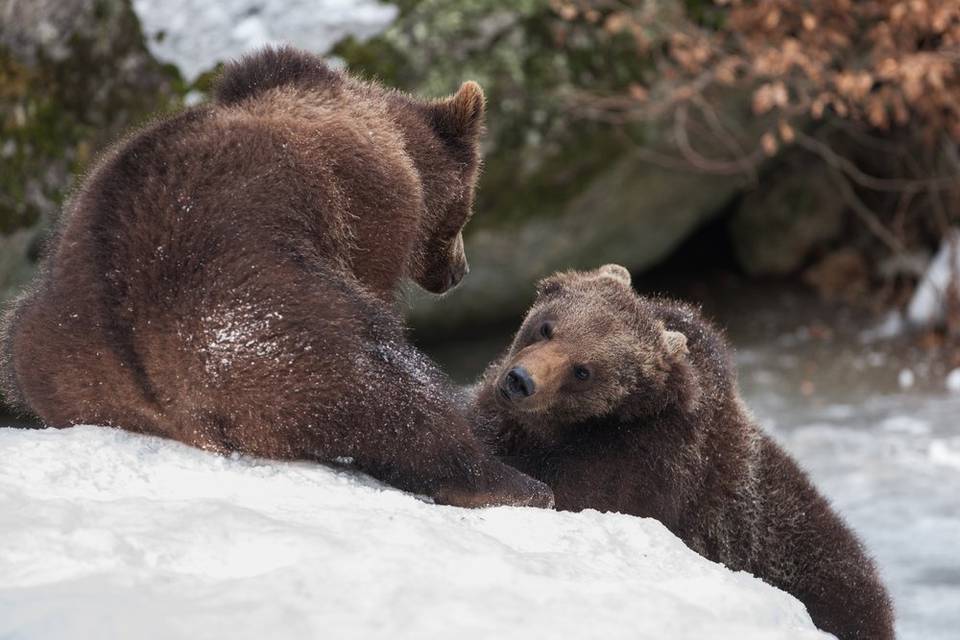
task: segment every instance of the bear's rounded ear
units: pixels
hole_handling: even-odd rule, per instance
[[[598,273],[603,276],[611,278],[620,282],[630,287],[632,281],[630,273],[625,267],[617,264],[608,264],[599,268]]]
[[[451,97],[433,103],[432,110],[434,130],[447,140],[475,140],[481,132],[484,124],[485,104],[485,97],[482,89],[479,84],[473,81],[468,81],[463,83],[457,92]]]
[[[668,353],[673,356],[687,355],[688,351],[687,337],[681,332],[670,330],[664,330],[664,337]]]

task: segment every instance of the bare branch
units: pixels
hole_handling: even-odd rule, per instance
[[[932,189],[943,190],[957,187],[957,177],[950,177],[940,176],[923,179],[895,179],[881,178],[865,173],[851,161],[835,152],[830,146],[802,132],[798,131],[796,135],[796,141],[798,145],[821,157],[834,168],[842,172],[854,182],[862,187],[881,192],[894,192],[915,189]]]
[[[831,173],[843,199],[873,234],[894,253],[904,253],[905,248],[899,238],[892,234],[880,221],[876,213],[864,204],[851,186],[846,175],[841,170],[835,170]]]
[[[698,96],[692,101],[704,116],[713,134],[727,149],[741,165],[742,173],[747,174],[754,183],[757,179],[757,162],[750,162],[749,155],[744,149],[737,138],[723,122],[714,108],[702,96]]]
[[[755,175],[755,169],[765,158],[763,151],[759,148],[752,153],[738,157],[733,160],[720,160],[706,157],[695,150],[689,140],[687,124],[688,120],[687,106],[684,104],[679,106],[675,112],[673,132],[677,146],[685,159],[693,166],[705,172],[726,175],[731,175],[745,173],[749,176]]]

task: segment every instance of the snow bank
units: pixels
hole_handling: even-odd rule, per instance
[[[174,63],[188,80],[192,80],[215,65],[266,44],[287,42],[323,54],[344,37],[353,35],[363,39],[378,34],[394,20],[397,14],[396,7],[373,0],[133,0],[133,7],[141,22],[151,53],[162,61]]]
[[[0,638],[136,638],[140,639],[425,637],[488,638],[580,637],[758,639],[819,638],[800,602],[744,573],[734,573],[693,553],[656,521],[594,512],[575,514],[511,508],[468,510],[432,505],[357,474],[311,464],[223,458],[175,443],[100,427],[79,427],[62,431],[0,430]]]

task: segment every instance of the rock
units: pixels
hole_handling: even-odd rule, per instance
[[[466,326],[511,320],[529,303],[535,280],[559,268],[591,267],[614,260],[639,271],[662,259],[700,224],[721,212],[741,185],[739,180],[667,170],[639,159],[636,148],[666,150],[669,128],[653,123],[613,126],[586,119],[571,107],[571,97],[581,92],[625,92],[633,82],[652,83],[659,77],[653,63],[639,56],[632,39],[580,21],[563,20],[547,3],[530,0],[424,0],[402,3],[400,18],[383,34],[364,43],[348,40],[333,50],[353,69],[416,93],[439,96],[451,93],[465,79],[477,80],[488,97],[488,132],[485,142],[485,169],[480,183],[475,217],[467,228],[466,244],[472,272],[461,287],[438,303],[419,294],[411,294],[411,321],[423,334],[461,330]],[[684,18],[682,2],[661,2],[651,6],[659,28],[646,35],[652,48],[668,39],[671,25]],[[743,96],[723,96],[716,104],[747,127],[754,121]],[[698,141],[701,152],[710,148]]]
[[[792,274],[801,268],[815,249],[821,247],[839,235],[844,225],[845,203],[838,195],[829,175],[829,170],[821,163],[803,165],[794,167],[788,164],[779,168],[763,182],[763,189],[746,194],[731,221],[730,234],[739,263],[747,273],[753,276],[783,276]]]
[[[433,332],[448,333],[462,327],[493,323],[522,313],[532,299],[536,280],[558,269],[590,268],[606,262],[617,262],[639,272],[665,258],[681,241],[732,197],[739,183],[726,177],[701,175],[664,169],[634,156],[624,156],[611,168],[588,183],[584,190],[550,217],[533,218],[522,225],[499,227],[484,226],[467,237],[467,254],[471,269],[470,275],[459,288],[441,300],[424,296],[415,297],[410,316],[414,326]]]
[[[485,169],[467,241],[473,272],[463,287],[439,304],[415,299],[411,317],[420,327],[435,330],[463,329],[459,323],[497,322],[520,312],[531,297],[533,281],[553,270],[619,261],[638,272],[658,262],[703,222],[725,210],[741,186],[738,180],[665,169],[638,158],[637,148],[670,150],[670,128],[653,122],[613,126],[585,119],[570,104],[582,91],[626,93],[635,83],[650,85],[660,77],[654,62],[638,54],[634,37],[579,20],[567,20],[542,0],[399,0],[399,16],[383,34],[365,41],[349,37],[332,51],[354,70],[421,95],[451,94],[465,78],[479,81],[486,90],[489,106]],[[129,0],[40,0],[30,3],[1,0],[0,60],[16,91],[0,94],[13,115],[2,124],[14,147],[0,149],[0,193],[14,193],[10,202],[0,202],[0,231],[43,226],[58,208],[70,176],[85,165],[94,150],[151,111],[176,105],[188,89],[174,70],[160,66],[149,54]],[[685,19],[685,3],[675,0],[651,4],[651,29],[643,36],[651,50],[669,41],[672,26]],[[709,96],[712,104],[744,132],[757,120],[750,113],[747,95]],[[260,8],[249,16],[260,34],[275,28],[264,0],[235,0],[229,7]],[[170,46],[191,31],[174,12],[152,8],[149,15],[170,19]],[[697,139],[697,149],[710,153],[710,141]],[[190,87],[202,92],[208,73]]]
[[[43,230],[57,214],[73,176],[87,165],[96,151],[152,112],[172,108],[178,101],[176,72],[162,67],[146,52],[139,26],[127,0],[0,0],[0,193],[0,244],[5,250],[0,266],[0,304],[28,276],[37,252],[24,249],[28,244],[35,246]]]
[[[0,292],[14,292],[26,284],[32,276],[41,238],[40,229],[32,228],[20,228],[9,234],[0,234]]]
[[[816,289],[821,298],[828,300],[840,300],[851,302],[861,299],[868,293],[870,272],[867,264],[861,253],[851,247],[830,253],[803,273],[804,282]]]

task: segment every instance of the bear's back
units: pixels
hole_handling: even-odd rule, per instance
[[[5,329],[4,370],[12,369],[14,361],[43,363],[43,389],[33,389],[32,397],[78,397],[84,393],[63,391],[81,383],[68,380],[80,374],[109,383],[117,395],[135,395],[141,384],[126,394],[130,374],[137,376],[137,337],[176,325],[181,318],[201,317],[210,300],[245,289],[252,278],[291,278],[289,265],[324,277],[352,279],[366,268],[371,291],[391,291],[401,273],[416,232],[421,199],[420,183],[382,104],[375,101],[348,108],[326,95],[312,103],[301,89],[278,87],[237,104],[214,104],[193,108],[150,124],[117,144],[100,159],[68,203],[47,248],[41,272],[31,293],[20,300]],[[76,372],[64,363],[66,358],[85,362]],[[4,386],[21,395],[12,373]],[[21,343],[20,357],[14,355],[13,341]]]

